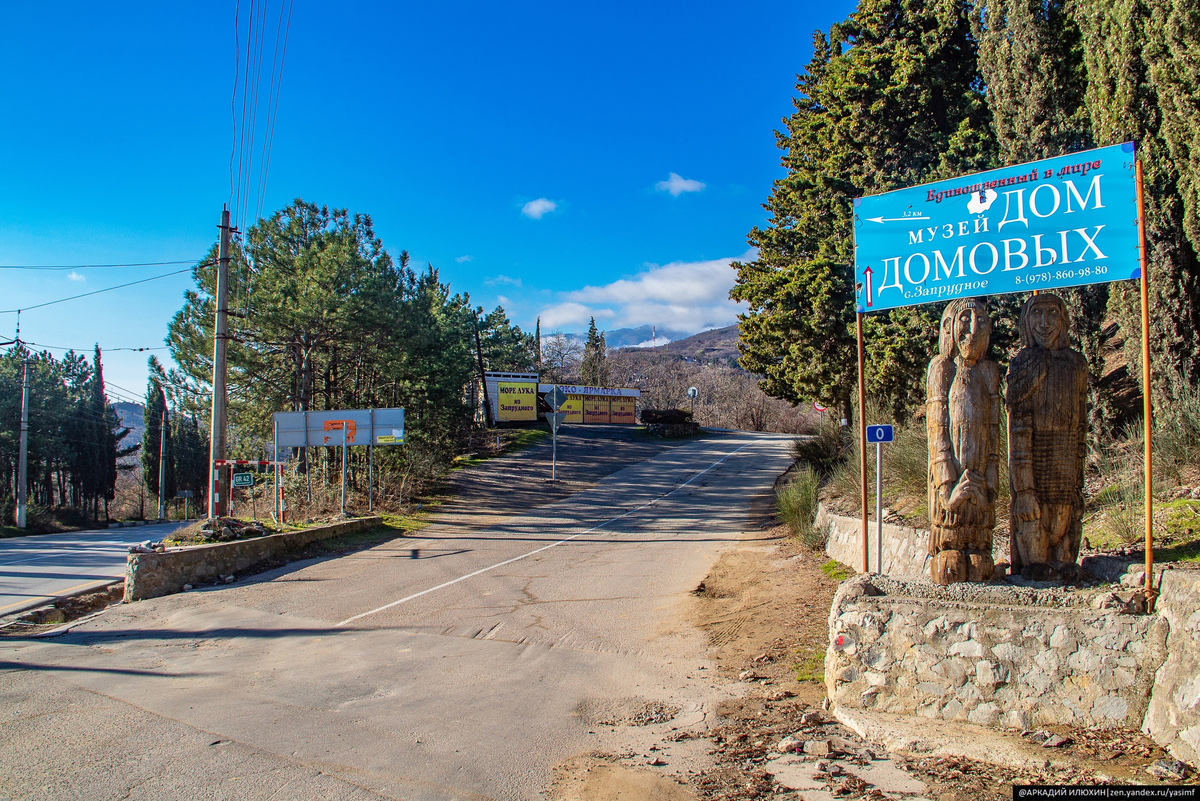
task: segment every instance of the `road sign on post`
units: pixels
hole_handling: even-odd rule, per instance
[[[233,486],[238,487],[252,487],[254,484],[254,474],[247,472],[243,472],[241,473],[235,473],[233,477]]]
[[[876,444],[876,507],[877,529],[876,534],[877,556],[877,572],[883,575],[882,530],[883,523],[882,516],[882,488],[881,449],[882,443],[894,441],[894,429],[891,424],[883,425],[870,425],[866,427],[866,440]]]
[[[894,440],[894,429],[892,425],[888,424],[886,425],[873,425],[867,426],[866,432],[867,436],[867,441],[876,443],[891,442]]]
[[[556,479],[556,455],[557,433],[563,421],[567,418],[567,413],[558,411],[568,400],[568,395],[559,388],[556,387],[545,395],[548,404],[556,411],[546,415],[548,421],[552,430],[552,481]]]

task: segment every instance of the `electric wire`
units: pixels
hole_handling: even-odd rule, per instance
[[[240,72],[240,62],[241,56],[239,30],[240,0],[236,1],[235,8],[235,76],[233,84],[233,91],[231,101],[231,123],[233,131],[233,141],[231,148],[229,167],[230,181],[229,205],[233,207],[234,195],[234,177],[233,164],[237,151],[237,117],[236,110],[237,88]]]
[[[103,353],[118,352],[126,351],[131,352],[153,351],[168,350],[168,346],[162,346],[158,347],[123,347],[101,348]],[[22,340],[24,344],[52,350],[73,351],[81,353],[89,348],[82,348],[62,346],[57,346],[44,343],[38,343],[26,340]]]
[[[113,268],[159,266],[168,266],[180,264],[196,264],[194,259],[185,260],[139,263],[105,264],[63,265],[0,265],[0,270],[58,271],[101,268]]]
[[[90,292],[24,307],[5,310],[0,310],[0,314],[19,313],[49,306],[132,286],[154,281],[192,271],[192,267],[171,272],[144,279],[101,289]],[[204,262],[195,266],[203,266]]]
[[[259,193],[260,198],[255,217],[261,219],[271,155],[273,148],[273,135],[279,107],[279,99],[291,22],[294,0],[288,0],[288,9],[287,24],[283,36],[283,47],[279,54],[278,75],[276,80],[275,60],[273,55],[272,76],[273,91],[268,97],[268,124],[265,147],[265,158],[263,162]],[[279,29],[277,25],[276,40],[276,50],[279,50]],[[282,24],[283,12],[283,2],[280,6],[280,21]],[[270,101],[272,94],[274,98],[273,109]]]

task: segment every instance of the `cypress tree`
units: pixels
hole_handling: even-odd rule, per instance
[[[1147,260],[1149,264],[1151,347],[1160,400],[1167,400],[1173,374],[1193,383],[1200,379],[1200,268],[1196,260],[1200,234],[1196,224],[1197,196],[1196,140],[1198,135],[1194,77],[1200,50],[1197,46],[1197,9],[1167,0],[1078,0],[1075,16],[1083,37],[1087,85],[1086,102],[1096,142],[1103,145],[1136,140],[1145,175]],[[1130,364],[1140,365],[1140,304],[1138,286],[1131,281],[1111,284],[1109,312],[1122,328]]]
[[[598,332],[593,316],[590,320],[589,330],[584,348],[584,352],[580,367],[581,379],[585,385],[601,387],[605,386],[608,380],[607,355],[606,345],[603,333]]]
[[[962,2],[923,3],[918,0],[863,0],[848,20],[833,27],[828,38],[814,34],[814,56],[798,79],[794,113],[776,135],[787,176],[777,181],[767,204],[769,224],[752,230],[747,240],[759,251],[756,261],[734,265],[739,274],[731,298],[749,303],[750,310],[739,317],[741,366],[764,376],[762,387],[770,394],[796,402],[816,400],[839,405],[848,418],[857,377],[854,315],[852,198],[993,166],[996,150],[979,84],[967,5]],[[940,304],[867,315],[868,391],[888,401],[899,420],[921,397],[921,380],[935,336]]]
[[[141,447],[141,460],[144,482],[149,495],[157,499],[159,491],[160,451],[162,456],[164,498],[172,499],[176,492],[176,456],[171,418],[161,378],[155,371],[158,362],[151,356],[151,376],[148,382],[144,411],[144,428]]]

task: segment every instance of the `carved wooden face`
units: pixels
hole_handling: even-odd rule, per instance
[[[971,305],[960,309],[954,320],[954,337],[960,356],[969,361],[978,361],[986,353],[990,337],[990,321],[984,309]]]
[[[1040,347],[1048,349],[1057,349],[1062,341],[1061,336],[1066,324],[1059,303],[1049,298],[1040,302],[1036,298],[1028,312],[1028,325],[1036,344]]]

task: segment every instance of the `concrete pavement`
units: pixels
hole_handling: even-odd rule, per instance
[[[56,597],[99,587],[124,577],[128,546],[147,540],[160,540],[187,522],[169,522],[140,526],[0,539],[0,617],[52,601]]]
[[[118,607],[53,641],[0,641],[0,797],[20,798],[273,798],[536,799],[546,787],[553,765],[578,752],[627,745],[630,732],[649,743],[676,728],[704,728],[718,694],[703,635],[688,623],[689,596],[723,549],[734,546],[748,526],[750,505],[768,501],[774,479],[790,462],[787,436],[737,434],[682,445],[613,474],[597,486],[482,531],[441,525],[343,558],[296,563],[240,583]],[[662,703],[675,717],[619,732],[610,711]],[[669,772],[704,763],[707,741],[684,739],[663,754]]]

